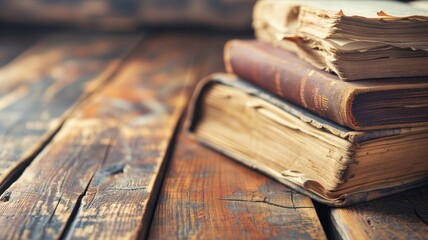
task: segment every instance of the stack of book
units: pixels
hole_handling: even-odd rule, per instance
[[[220,73],[209,76],[199,84],[193,97],[187,120],[187,127],[192,136],[201,142],[235,159],[276,179],[282,183],[319,201],[333,206],[344,206],[377,198],[427,184],[428,176],[428,13],[413,8],[405,4],[391,1],[368,1],[364,2],[344,1],[296,1],[264,0],[258,2],[254,8],[253,23],[257,40],[232,40],[225,45],[224,58],[227,73]]]

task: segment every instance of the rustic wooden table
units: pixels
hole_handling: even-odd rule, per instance
[[[114,239],[118,238],[185,239],[189,238],[212,239],[285,239],[318,239],[333,238],[356,239],[428,239],[428,189],[424,188],[343,209],[333,209],[313,202],[308,198],[187,138],[180,125],[192,89],[197,81],[209,73],[223,71],[222,48],[226,40],[242,36],[204,32],[150,32],[130,34],[101,34],[68,32],[27,34],[2,31],[0,38],[0,239],[58,239],[67,238]]]

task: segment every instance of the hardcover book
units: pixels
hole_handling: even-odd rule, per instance
[[[201,142],[250,167],[269,175],[280,182],[321,202],[336,206],[344,206],[381,197],[426,184],[428,180],[428,127],[400,128],[386,130],[364,131],[354,131],[323,119],[303,109],[289,103],[247,82],[240,80],[235,75],[217,74],[210,76],[199,84],[194,94],[187,118],[186,125],[191,135]]]
[[[231,40],[225,46],[224,59],[227,72],[235,74],[248,81],[253,83],[260,87],[308,110],[318,115],[355,130],[367,130],[404,127],[428,126],[428,77],[415,77],[382,79],[345,82],[340,80],[337,76],[315,68],[304,61],[291,52],[275,47],[269,44],[253,40]]]
[[[253,25],[257,38],[294,52],[318,68],[336,73],[340,79],[348,81],[353,80],[371,78],[428,76],[428,30],[428,11],[413,7],[409,4],[393,1],[318,1],[267,0],[263,0],[258,2],[254,8]]]

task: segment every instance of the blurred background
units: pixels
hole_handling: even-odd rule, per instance
[[[142,28],[189,28],[218,29],[236,31],[251,31],[251,18],[252,8],[256,0],[0,0],[0,23],[3,27],[20,26],[35,26],[68,27],[82,29],[109,31],[131,31]]]
[[[257,0],[0,0],[0,28],[10,30],[10,28],[21,27],[32,28],[36,27],[49,28],[55,27],[85,30],[110,31],[132,31],[140,29],[155,28],[194,29],[217,30],[239,32],[251,32],[252,8]],[[428,0],[411,1],[419,7],[428,7]],[[401,0],[407,2],[409,0]]]

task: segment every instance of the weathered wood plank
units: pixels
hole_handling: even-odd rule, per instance
[[[211,55],[203,49],[213,41],[208,38],[201,39],[196,36],[178,36],[166,35],[151,38],[142,44],[130,57],[109,85],[102,91],[93,96],[67,120],[59,133],[25,171],[22,176],[0,197],[5,200],[0,203],[0,224],[6,231],[0,233],[0,238],[20,238],[24,237],[56,239],[62,237],[68,238],[115,239],[119,238],[134,239],[144,235],[149,223],[163,170],[164,162],[175,127],[186,104],[188,91],[200,77],[198,72],[199,66],[204,66],[215,58],[221,58],[221,50],[224,39],[217,49],[219,54]]]
[[[130,238],[134,239],[145,235],[151,220],[152,211],[155,207],[154,202],[158,192],[160,179],[163,175],[164,162],[175,127],[187,101],[188,91],[200,77],[199,69],[214,61],[221,61],[221,53],[225,39],[218,40],[202,39],[196,36],[182,37],[174,37],[167,36],[151,41],[142,47],[146,50],[143,58],[139,58],[133,65],[133,69],[118,77],[129,80],[112,87],[107,95],[115,97],[115,101],[134,106],[134,110],[127,113],[134,116],[128,119],[124,118],[120,126],[121,133],[117,139],[116,143],[102,169],[98,170],[88,189],[77,217],[70,231],[71,238]],[[93,109],[108,109],[112,112],[124,112],[114,105],[106,106],[99,105]]]
[[[426,187],[409,191],[399,194],[346,208],[332,209],[330,215],[333,231],[338,239],[428,239],[428,188]]]
[[[182,133],[179,138],[172,158],[166,173],[150,233],[149,238],[154,239],[313,239],[326,239],[325,235],[312,202],[310,199],[226,157],[204,147],[189,139]]]
[[[136,44],[139,38],[134,36],[121,37],[109,35],[90,35],[65,34],[48,36],[26,51],[11,63],[0,69],[0,146],[0,191],[9,184],[15,173],[20,171],[62,124],[65,118],[77,103],[85,98],[113,74],[124,58]]]

